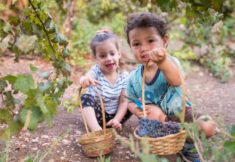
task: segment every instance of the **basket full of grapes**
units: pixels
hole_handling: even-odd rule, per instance
[[[183,147],[185,142],[186,136],[186,132],[180,128],[180,124],[175,122],[170,121],[168,122],[161,122],[157,120],[153,120],[146,118],[141,118],[139,121],[139,126],[135,129],[134,134],[135,137],[139,140],[146,140],[150,145],[150,153],[156,154],[159,155],[168,155],[175,154],[180,151]]]
[[[150,153],[156,154],[159,155],[170,155],[175,154],[182,150],[183,147],[186,139],[186,131],[181,128],[179,123],[169,121],[167,122],[161,122],[157,120],[152,120],[147,118],[145,107],[145,92],[144,88],[145,82],[145,75],[148,63],[144,64],[144,69],[142,81],[142,104],[144,117],[139,120],[139,126],[135,129],[134,134],[135,137],[140,140],[144,140],[148,142],[150,146]],[[185,116],[186,101],[185,92],[186,92],[185,87],[184,80],[181,73],[180,74],[180,78],[182,82],[182,86],[181,84],[182,90],[182,109],[181,122],[184,122]]]

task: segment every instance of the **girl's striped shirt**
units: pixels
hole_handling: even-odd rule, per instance
[[[95,88],[97,92],[101,95],[103,100],[105,109],[108,114],[112,114],[116,113],[117,110],[119,105],[119,98],[122,91],[122,90],[126,90],[127,83],[128,79],[128,72],[126,71],[118,71],[118,77],[116,80],[115,84],[111,84],[106,78],[100,69],[101,68],[97,65],[96,65],[92,67],[88,73],[95,79],[99,81],[100,85],[98,84],[95,86],[89,86],[87,92],[85,93],[92,95],[97,102],[98,103],[100,104],[99,98],[97,94],[94,89]]]

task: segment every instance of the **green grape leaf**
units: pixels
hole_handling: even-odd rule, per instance
[[[0,92],[2,92],[5,88],[7,85],[6,81],[1,79],[0,80]]]
[[[6,97],[5,103],[8,108],[14,108],[15,104],[14,98],[11,92],[12,91],[5,91],[4,93],[5,99]]]
[[[55,37],[52,41],[52,42],[56,43],[60,43],[58,44],[62,45],[66,46],[68,43],[67,38],[63,35],[59,33],[56,33]]]
[[[40,84],[39,82],[39,88],[41,92],[45,92],[47,90],[51,87],[51,81],[47,81],[46,83],[41,82]]]
[[[60,79],[61,80],[57,80],[57,84],[59,88],[62,88],[64,83],[64,80]]]
[[[174,9],[177,5],[177,4],[176,0],[172,0],[168,1],[168,2],[167,4],[165,0],[159,0],[155,2],[158,4],[156,5],[160,6],[163,11],[168,11]]]
[[[20,99],[18,99],[14,98],[14,104],[21,104],[22,103]]]
[[[5,24],[4,19],[3,21],[0,17],[0,38],[4,38],[7,34],[4,30],[4,26]]]
[[[31,64],[28,66],[30,66],[30,70],[33,72],[39,71],[37,70],[39,69],[35,66]]]
[[[229,132],[234,138],[235,136],[235,125],[233,125],[229,127]]]
[[[38,94],[36,93],[40,93],[38,89],[31,89],[26,93],[27,97],[24,103],[25,107],[31,107],[36,105],[37,101],[36,102],[36,97],[34,97]]]
[[[20,112],[20,120],[23,124],[27,121],[26,120],[27,113],[30,109],[32,113],[31,114],[30,120],[28,128],[31,130],[33,130],[37,127],[38,123],[42,121],[43,120],[43,116],[42,112],[41,112],[39,107],[33,107],[29,109],[30,108],[25,108],[25,107],[21,109]]]
[[[2,78],[2,79],[7,81],[11,84],[13,85],[15,82],[17,78],[17,77],[12,75],[8,75]]]
[[[27,162],[34,162],[34,161],[33,157],[26,157],[28,158],[24,161]]]
[[[32,34],[33,32],[33,26],[32,28],[33,24],[29,21],[31,20],[26,19],[22,21],[22,26],[21,24],[22,31],[26,34]]]
[[[34,35],[30,35],[32,36],[21,34],[23,35],[20,35],[17,39],[15,44],[17,48],[21,51],[25,52],[26,53],[30,52],[29,51],[34,49],[36,40],[39,39]]]
[[[39,77],[44,79],[48,79],[49,77],[52,73],[52,71],[47,71],[43,72],[38,72]]]
[[[48,110],[44,102],[44,101],[43,97],[41,93],[37,93],[39,94],[36,94],[35,98],[36,97],[37,104],[40,108],[40,110],[41,110],[43,114],[47,114],[48,112]]]
[[[48,109],[51,114],[55,114],[58,106],[58,103],[54,98],[50,97],[46,97],[45,99],[45,103],[48,108]]]
[[[32,3],[33,6],[36,7],[40,8],[40,2],[37,0],[33,0]]]
[[[227,150],[231,152],[235,153],[235,141],[234,140],[232,141],[225,141],[224,144],[225,150]]]
[[[20,91],[24,93],[26,93],[30,90],[28,89],[33,89],[34,87],[34,82],[32,76],[27,74],[22,74],[18,75],[16,80],[13,86],[14,86],[15,89]]]
[[[45,27],[48,33],[50,34],[55,33],[56,30],[55,25],[52,20],[53,19],[48,18],[45,23]]]
[[[6,33],[10,33],[12,29],[12,27],[9,23],[5,23],[5,25],[3,27],[3,31]]]
[[[38,10],[38,14],[40,19],[41,19],[42,22],[44,22],[48,19],[48,15],[42,10]]]
[[[5,23],[3,19],[0,18],[0,30],[3,30],[3,27]]]
[[[63,57],[66,58],[70,55],[69,50],[66,48],[64,48],[62,52],[63,53]]]
[[[10,24],[15,26],[19,25],[20,21],[19,17],[17,16],[9,16],[9,22]]]
[[[62,65],[62,69],[61,69],[63,74],[67,76],[69,76],[71,73],[71,68],[69,64],[64,62]]]
[[[7,109],[0,109],[0,124],[4,123],[8,123],[13,120],[13,116],[11,112]]]
[[[32,27],[34,35],[35,34],[40,38],[44,37],[43,36],[43,33],[40,25],[36,24],[33,24]]]
[[[8,127],[1,133],[3,134],[0,134],[0,139],[4,139],[6,140],[10,138],[12,134],[17,133],[15,132],[19,132],[19,131],[22,126],[22,124],[17,121],[10,121],[12,122],[8,123]]]
[[[196,16],[196,14],[194,10],[192,10],[192,8],[187,6],[186,11],[186,16],[189,18],[194,19]]]

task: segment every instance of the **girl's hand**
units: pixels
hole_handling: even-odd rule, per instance
[[[83,87],[81,88],[85,88],[91,85],[96,86],[96,84],[99,84],[99,82],[91,77],[89,76],[82,76],[79,81],[79,84]]]
[[[112,119],[105,125],[110,126],[111,126],[116,129],[121,129],[122,128],[122,124],[116,119],[114,118]]]
[[[156,63],[158,64],[162,63],[165,59],[167,55],[167,52],[165,48],[156,48],[152,50],[149,55],[150,60],[151,60]]]
[[[166,121],[166,117],[167,117],[165,114],[158,106],[152,104],[150,105],[145,105],[146,112],[147,116],[148,119],[157,120],[158,120],[162,122]]]

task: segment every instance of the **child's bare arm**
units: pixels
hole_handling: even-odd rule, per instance
[[[93,72],[88,71],[90,72],[88,72],[83,76],[81,76],[79,80],[79,84],[84,88],[89,87],[87,86],[99,84],[99,82],[98,81],[93,78],[95,78],[93,74],[91,73]]]
[[[176,64],[176,63],[171,60],[165,48],[159,48],[151,51],[150,55],[150,59],[158,65],[159,69],[161,69],[164,74],[166,79],[170,85],[177,86],[179,86],[181,83],[180,73],[179,69]]]
[[[119,105],[117,111],[117,112],[114,118],[107,123],[107,125],[112,126],[115,128],[121,128],[121,124],[120,123],[123,118],[125,115],[127,111],[127,99],[123,96],[127,94],[126,93],[123,89],[120,96],[120,98]]]
[[[143,111],[138,108],[135,103],[131,102],[128,103],[128,108],[130,112],[140,118],[141,117],[145,116],[144,115]]]

